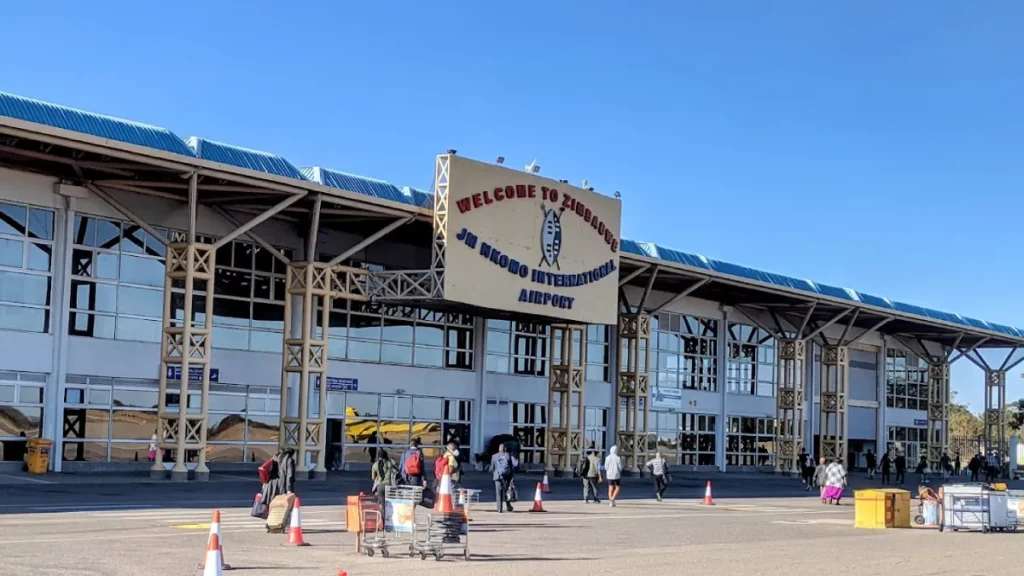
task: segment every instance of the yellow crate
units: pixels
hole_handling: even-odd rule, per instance
[[[855,507],[855,527],[869,529],[910,528],[910,493],[904,490],[890,489],[856,490],[854,495]]]
[[[1007,489],[1007,484],[1005,483],[992,483],[991,486],[993,491],[1000,491],[1005,492]]]

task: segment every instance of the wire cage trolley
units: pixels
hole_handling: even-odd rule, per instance
[[[988,533],[992,527],[992,517],[990,503],[990,492],[981,485],[953,485],[944,487],[943,492],[943,520],[939,527],[940,531],[945,530],[958,531],[962,530],[977,531]]]
[[[412,486],[390,486],[385,488],[385,503],[382,511],[379,506],[364,508],[362,514],[363,526],[374,530],[365,530],[362,535],[361,550],[368,556],[373,556],[377,550],[385,558],[390,556],[389,546],[404,545],[410,554],[414,554],[413,544],[417,537],[416,532],[417,524],[416,519],[418,506],[422,499],[423,488]]]
[[[469,532],[466,514],[462,508],[453,512],[441,513],[432,512],[417,517],[415,521],[416,526],[413,547],[413,554],[419,554],[421,561],[432,555],[437,562],[447,554],[462,554],[465,560],[470,560]]]

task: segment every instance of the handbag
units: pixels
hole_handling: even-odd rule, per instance
[[[255,518],[263,519],[267,519],[269,512],[269,508],[267,504],[263,502],[261,498],[254,499],[254,502],[251,511],[251,516]]]
[[[515,487],[514,481],[510,480],[506,489],[505,500],[509,503],[514,503],[518,501],[517,495],[517,491]]]

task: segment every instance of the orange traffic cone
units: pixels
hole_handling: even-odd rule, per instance
[[[203,572],[203,576],[223,576],[222,558],[220,550],[220,540],[218,534],[211,534],[208,544],[205,561],[205,567]]]
[[[284,545],[297,546],[310,546],[304,541],[301,523],[300,504],[300,500],[297,496],[294,501],[294,505],[292,509],[289,525],[289,530],[287,539]]]
[[[443,474],[440,482],[434,511],[440,513],[450,513],[455,512],[454,502],[453,504],[452,486],[450,472],[448,466],[445,466]]]
[[[538,483],[536,488],[535,495],[534,503],[532,508],[531,508],[530,512],[546,512],[543,507],[542,502],[542,483]]]
[[[549,483],[548,475],[546,471],[543,476],[542,483],[542,491],[545,493],[550,493],[551,491]]]
[[[706,487],[705,495],[704,497],[703,504],[709,506],[713,506],[714,502],[712,496],[712,492],[711,481],[708,481]]]
[[[220,528],[221,520],[221,515],[220,510],[215,510],[213,513],[213,517],[210,526],[210,539],[216,536],[218,540],[220,561],[222,569],[229,570],[231,567],[224,562],[224,554],[222,544],[222,536]],[[207,555],[205,555],[198,568],[205,568],[206,566]]]

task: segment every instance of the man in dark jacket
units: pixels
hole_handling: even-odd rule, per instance
[[[906,460],[905,455],[901,452],[896,455],[894,464],[896,475],[895,485],[902,486],[905,484]]]
[[[885,452],[881,458],[880,467],[883,485],[888,485],[891,479],[891,475],[892,461],[889,452]]]
[[[868,474],[868,479],[873,479],[875,474],[876,464],[876,456],[869,447],[865,456]]]

